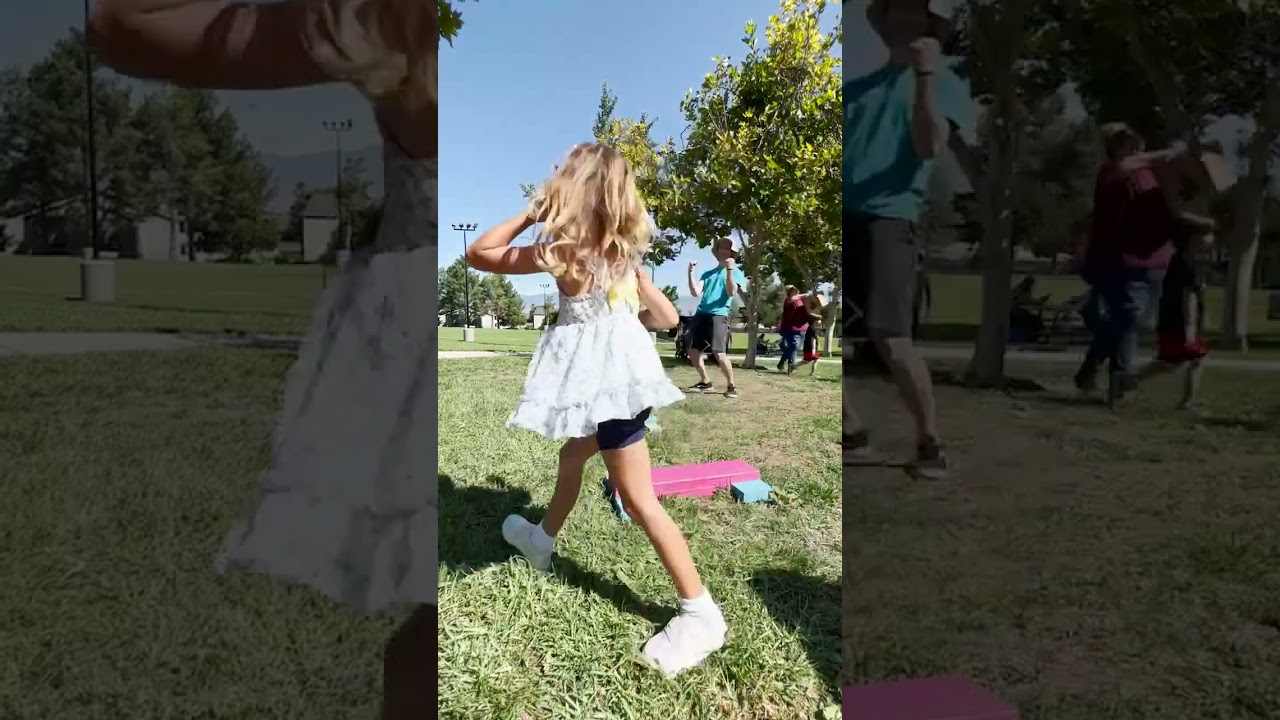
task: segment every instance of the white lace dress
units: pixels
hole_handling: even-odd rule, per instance
[[[639,303],[633,279],[616,283],[609,289],[576,298],[561,293],[557,324],[540,340],[528,370],[522,397],[508,422],[508,427],[530,430],[553,440],[592,436],[601,422],[633,418],[647,408],[660,409],[682,400],[685,394],[670,381],[647,330],[638,319]]]
[[[435,437],[437,418],[437,162],[411,159],[388,141],[385,153],[385,209],[374,252],[357,255],[320,301],[311,329],[290,372],[272,459],[254,508],[230,534],[218,571],[264,573],[311,587],[357,610],[370,613],[406,604],[437,603],[438,468]]]

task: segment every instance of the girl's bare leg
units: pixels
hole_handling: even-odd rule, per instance
[[[681,597],[681,611],[661,632],[646,643],[643,653],[648,662],[670,676],[701,664],[709,655],[724,645],[727,629],[721,610],[705,589],[692,560],[688,545],[681,531],[658,501],[652,487],[650,458],[647,445],[643,440],[620,449],[604,451],[602,455],[610,477],[617,488],[626,512],[645,531]]]
[[[580,497],[581,486],[586,464],[598,451],[595,436],[584,438],[573,438],[566,441],[560,451],[556,486],[541,524],[544,531],[552,538],[560,531]]]
[[[437,716],[438,710],[437,675],[438,651],[438,611],[435,605],[424,605],[418,607],[400,627],[386,645],[384,654],[383,699],[379,720],[420,720]]]
[[[1183,391],[1182,398],[1178,406],[1181,409],[1185,409],[1191,406],[1195,401],[1198,395],[1203,368],[1202,361],[1198,360],[1188,362],[1183,379]]]
[[[557,482],[542,523],[535,525],[519,515],[507,516],[502,527],[502,533],[505,540],[520,551],[534,567],[545,571],[550,569],[555,535],[560,531],[579,498],[585,465],[598,451],[598,446],[594,437],[574,438],[565,442],[560,451]]]
[[[651,464],[647,443],[642,441],[621,449],[604,451],[602,455],[610,478],[619,492],[624,508],[633,521],[645,531],[664,566],[671,577],[681,598],[687,600],[702,596],[704,589],[691,557],[687,542],[681,531],[658,501],[651,484]]]

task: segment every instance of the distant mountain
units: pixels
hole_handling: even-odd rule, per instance
[[[520,296],[527,310],[542,307],[544,300],[544,295],[539,293]],[[558,306],[558,293],[550,290],[546,296],[547,301],[554,308]]]
[[[676,303],[676,307],[682,315],[691,315],[696,309],[699,302],[697,298],[686,296],[680,296]],[[535,294],[529,294],[521,296],[526,308],[530,310],[542,306],[544,296],[540,293]],[[558,295],[553,289],[547,294],[547,299],[551,304],[554,309],[558,304]]]
[[[269,153],[260,153],[260,158],[274,178],[276,191],[271,207],[272,212],[282,216],[287,214],[293,195],[293,189],[299,182],[311,189],[333,188],[337,172],[337,159],[334,151],[327,151],[297,155],[280,155]],[[350,158],[359,159],[365,165],[372,192],[375,196],[381,196],[383,189],[383,172],[382,149],[378,144],[344,151],[343,156],[344,164]]]

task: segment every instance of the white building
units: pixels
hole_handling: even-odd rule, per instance
[[[303,214],[302,225],[302,245],[300,254],[304,262],[317,262],[329,251],[334,239],[334,235],[338,228],[338,204],[335,193],[331,190],[321,190],[312,192]]]

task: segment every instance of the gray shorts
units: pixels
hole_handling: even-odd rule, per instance
[[[690,348],[699,352],[716,354],[728,352],[729,326],[727,316],[698,312],[694,316],[691,326],[692,335]]]
[[[914,324],[920,265],[920,256],[913,223],[904,220],[849,213],[843,217],[843,263],[846,287],[844,308],[845,326],[844,338],[846,342],[875,333],[889,337],[911,337]]]

